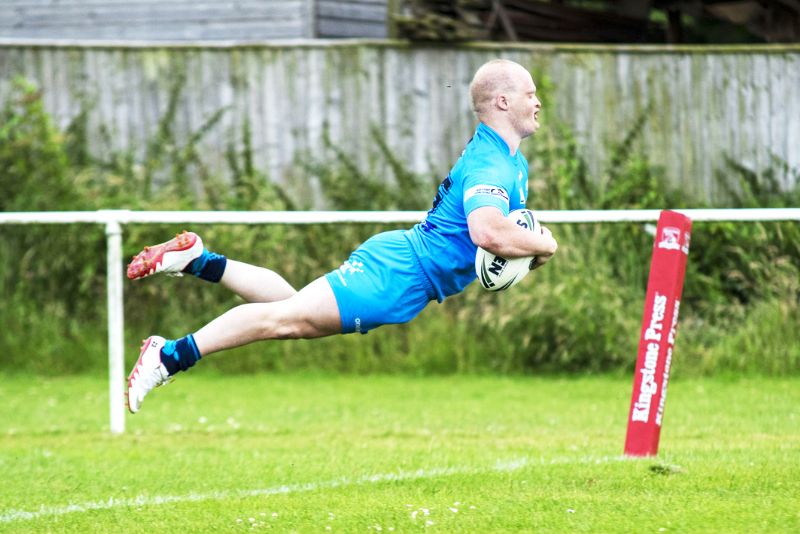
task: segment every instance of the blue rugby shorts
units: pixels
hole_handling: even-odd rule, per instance
[[[354,251],[346,262],[337,269],[325,275],[334,292],[342,322],[342,333],[365,332],[384,324],[394,324],[408,322],[419,314],[428,302],[436,298],[433,288],[402,229],[378,234],[370,238]]]

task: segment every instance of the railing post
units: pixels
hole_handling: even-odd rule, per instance
[[[119,221],[115,219],[108,219],[105,228],[107,247],[107,286],[109,389],[110,427],[111,434],[119,434],[125,432],[124,367],[124,321],[122,259],[122,229]]]

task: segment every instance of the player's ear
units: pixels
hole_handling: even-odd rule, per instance
[[[506,95],[500,94],[495,97],[495,105],[500,109],[504,111],[508,110],[509,106],[509,104],[508,99]]]

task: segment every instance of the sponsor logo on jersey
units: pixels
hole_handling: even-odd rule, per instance
[[[352,261],[348,260],[343,263],[339,268],[342,272],[347,274],[362,273],[364,272],[363,267],[364,266],[363,262],[357,261]]]
[[[357,273],[363,273],[363,262],[357,261],[353,261],[347,260],[340,266],[336,272],[340,280],[344,286],[348,286],[345,278],[343,275],[347,274],[350,275]]]
[[[488,196],[502,199],[507,205],[509,201],[509,197],[507,192],[503,188],[490,185],[475,185],[464,192],[464,199],[465,203],[469,199],[475,196]]]

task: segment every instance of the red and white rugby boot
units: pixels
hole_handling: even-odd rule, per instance
[[[143,342],[139,357],[128,378],[127,389],[126,393],[128,410],[132,413],[138,412],[146,395],[153,389],[170,381],[170,376],[166,368],[161,361],[160,352],[165,343],[165,338],[158,336],[151,336]]]
[[[146,246],[140,253],[135,256],[127,268],[127,277],[132,280],[143,278],[158,273],[166,273],[173,276],[183,276],[182,270],[193,260],[201,256],[204,248],[201,238],[196,233],[184,231],[169,241],[153,246]]]

